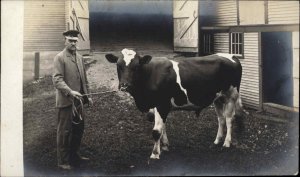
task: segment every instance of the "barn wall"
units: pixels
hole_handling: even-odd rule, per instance
[[[90,13],[90,23],[91,49],[97,51],[119,51],[125,48],[133,48],[137,50],[173,50],[173,26],[172,5],[173,1],[101,1],[98,0],[94,1],[90,1],[89,5]]]
[[[199,23],[200,27],[205,26],[210,26],[216,24],[212,21],[215,20],[216,20],[216,11],[217,3],[219,2],[208,0],[203,0],[199,1]]]
[[[215,53],[228,53],[229,51],[229,34],[227,33],[218,33],[214,34],[214,49]]]
[[[242,79],[240,90],[241,96],[242,94],[243,101],[246,105],[257,108],[259,107],[259,80],[260,82],[259,74],[259,46],[258,33],[244,33],[244,59],[240,59],[243,68]]]
[[[38,1],[32,0],[34,1],[25,1],[24,4],[24,51],[58,51],[64,49],[64,44],[63,40],[62,33],[65,29],[65,1]]]
[[[293,88],[294,86],[293,91],[294,91],[293,96],[293,101],[294,107],[300,108],[299,107],[299,32],[293,32],[292,36],[293,40]]]
[[[216,16],[212,20],[215,26],[228,26],[237,25],[237,14],[238,14],[237,4],[236,0],[232,0],[228,1],[218,1],[216,4]]]
[[[239,1],[239,9],[240,25],[246,25],[261,24],[265,24],[265,2],[263,1]]]
[[[299,1],[268,1],[268,23],[271,24],[299,24]]]

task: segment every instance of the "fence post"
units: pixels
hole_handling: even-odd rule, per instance
[[[39,52],[35,52],[35,60],[34,75],[34,79],[37,80],[39,79],[39,75],[40,65],[40,53]]]

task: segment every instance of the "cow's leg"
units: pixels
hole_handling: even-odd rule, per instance
[[[170,108],[169,104],[165,104],[169,106],[161,106],[157,108],[154,108],[155,120],[154,127],[152,133],[153,137],[155,141],[154,147],[152,153],[150,157],[152,159],[159,159],[161,153],[160,146],[160,140],[164,135],[164,138],[166,138],[165,126],[166,119],[169,112]],[[167,143],[166,141],[167,139],[163,139],[163,143]]]
[[[160,114],[157,110],[157,108],[154,108],[155,121],[153,130],[152,131],[152,135],[154,139],[155,142],[154,147],[152,151],[152,153],[150,157],[152,159],[159,159],[160,153],[161,153],[160,148],[160,141],[163,130],[164,123],[162,118]]]
[[[225,110],[224,111],[224,115],[226,116],[226,120],[227,132],[225,140],[223,146],[226,147],[230,147],[231,141],[232,127],[232,123],[235,112],[235,106],[233,102],[231,100],[226,106]]]
[[[223,136],[224,132],[225,122],[225,118],[222,116],[218,116],[218,129],[216,138],[214,142],[214,144],[217,144],[215,145],[219,144]]]
[[[149,122],[153,122],[154,120],[155,114],[154,113],[154,109],[150,109],[146,115],[147,118]]]
[[[215,145],[219,144],[222,138],[224,133],[225,121],[225,117],[223,115],[223,105],[224,107],[223,103],[218,100],[216,100],[214,101],[215,109],[218,119],[218,129],[216,138],[214,142]]]
[[[169,145],[169,142],[167,137],[166,128],[166,123],[164,123],[163,127],[162,142],[162,150],[165,151],[169,151],[169,147],[168,149]]]

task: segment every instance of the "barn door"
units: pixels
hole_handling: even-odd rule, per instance
[[[174,32],[174,51],[181,52],[198,52],[198,1],[192,0],[174,0],[173,3],[173,10]]]
[[[74,29],[78,30],[80,32],[78,46],[79,50],[89,50],[90,48],[89,28],[89,16],[88,1],[85,1],[79,0],[77,1],[70,1],[71,3],[71,13],[70,17],[72,22],[73,23],[71,27]]]

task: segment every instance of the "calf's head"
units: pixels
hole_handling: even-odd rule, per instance
[[[146,55],[142,57],[138,55],[135,51],[127,49],[124,49],[121,51],[122,55],[118,57],[112,54],[109,54],[105,55],[106,59],[110,62],[112,63],[116,63],[119,82],[119,89],[122,91],[126,91],[130,93],[135,86],[141,81],[142,70],[141,70],[143,65],[149,63],[152,58],[151,56],[147,55]]]

